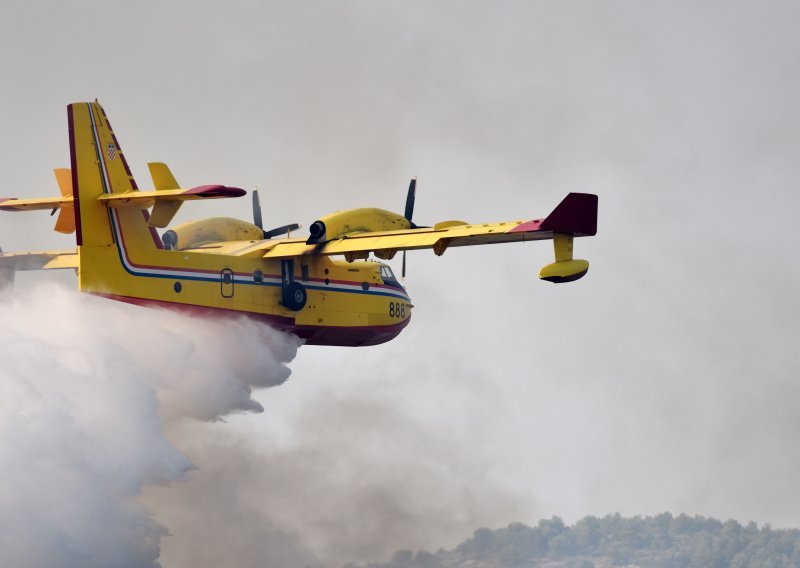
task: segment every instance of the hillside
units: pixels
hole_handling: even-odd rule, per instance
[[[752,522],[744,526],[733,520],[723,522],[709,517],[663,514],[652,517],[623,518],[618,514],[599,518],[588,516],[568,527],[558,517],[540,521],[536,527],[515,523],[498,530],[478,529],[473,536],[450,551],[426,552],[398,551],[387,564],[369,564],[366,568],[486,568],[490,567],[527,568],[687,568],[694,567],[767,568],[800,567],[800,529],[773,530],[768,524],[761,527]]]

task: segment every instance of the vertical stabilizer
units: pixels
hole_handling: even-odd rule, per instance
[[[149,223],[152,227],[165,227],[171,222],[175,215],[181,207],[182,201],[178,200],[158,200],[154,205]],[[166,190],[179,189],[180,187],[174,176],[166,164],[158,162],[153,162],[148,165],[156,190]]]
[[[70,234],[76,231],[74,200],[69,202],[61,203],[59,208],[59,212],[54,230],[64,234]],[[74,199],[72,187],[72,177],[71,170],[66,168],[59,168],[54,170],[58,186],[61,194],[63,198]]]
[[[82,290],[101,292],[125,291],[130,282],[126,279],[139,256],[163,247],[157,233],[147,223],[149,218],[147,210],[133,207],[115,208],[97,199],[104,194],[117,194],[139,191],[122,150],[102,107],[96,102],[74,103],[68,106],[69,134],[77,245],[80,258],[79,285]]]
[[[103,194],[122,193],[138,189],[122,150],[103,109],[98,102],[85,103],[74,103],[68,106],[68,113],[72,179],[75,206],[76,236],[78,245],[91,247],[118,244],[123,238],[130,248],[144,247],[150,249],[158,247],[157,235],[147,227],[147,211],[135,209],[110,209],[96,198]]]

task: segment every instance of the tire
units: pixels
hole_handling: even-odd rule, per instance
[[[293,282],[283,289],[282,300],[285,307],[294,311],[301,311],[306,304],[307,300],[307,293],[305,287],[297,282]]]

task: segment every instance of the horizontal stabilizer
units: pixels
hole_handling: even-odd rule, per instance
[[[160,200],[171,200],[182,201],[204,199],[231,198],[240,197],[246,194],[245,190],[238,188],[219,185],[204,185],[188,189],[159,190],[155,191],[130,191],[122,193],[104,194],[98,197],[99,201],[108,203],[112,207],[122,207],[133,206],[145,208]],[[0,208],[4,204],[0,203]]]
[[[132,191],[116,194],[108,194],[100,195],[97,199],[114,208],[129,207],[147,208],[153,205],[153,212],[149,222],[149,226],[162,228],[167,226],[177,212],[182,202],[191,200],[241,197],[247,193],[244,189],[219,185],[205,185],[187,189],[161,189],[154,191]]]
[[[59,213],[55,227],[55,231],[67,234],[73,233],[75,229],[74,201],[72,193],[72,183],[71,170],[66,167],[53,170],[60,190],[61,197],[54,197],[23,199],[9,198],[0,198],[0,211],[19,211],[50,210],[52,215],[58,209]]]
[[[100,195],[97,199],[114,208],[134,207],[145,209],[155,206],[149,225],[155,227],[166,227],[172,219],[183,201],[241,197],[247,193],[244,189],[219,185],[204,185],[188,189],[159,189],[155,191],[133,191]],[[71,233],[75,231],[74,201],[71,194],[72,185],[70,169],[56,170],[56,175],[63,197],[34,198],[30,199],[0,198],[0,211],[61,210],[54,230],[64,233]],[[170,183],[162,177],[159,181]]]
[[[0,211],[20,211],[43,210],[51,210],[59,208],[63,205],[73,203],[73,198],[55,197],[48,197],[46,198],[16,199],[17,198],[0,198]]]

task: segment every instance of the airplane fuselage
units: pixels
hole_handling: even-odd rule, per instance
[[[151,306],[155,305],[208,315],[249,317],[297,335],[311,345],[362,346],[384,343],[396,337],[409,322],[413,305],[407,292],[397,281],[387,265],[372,261],[348,262],[314,255],[279,260],[263,258],[261,252],[248,257],[246,251],[255,241],[218,243],[187,250],[163,250],[156,234],[148,247],[132,247],[120,232],[115,243],[105,246],[79,246],[81,261],[79,280],[80,290],[131,303]],[[292,292],[302,288],[302,305],[298,305],[286,292],[291,287]],[[125,213],[113,212],[113,218]],[[103,267],[99,271],[88,267]],[[115,227],[120,219],[114,218]]]

